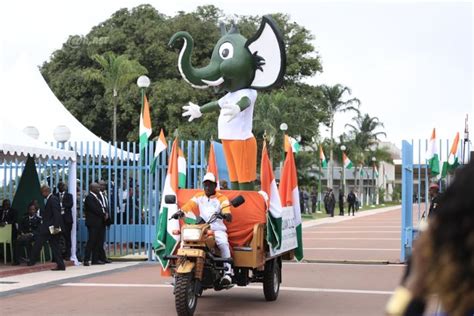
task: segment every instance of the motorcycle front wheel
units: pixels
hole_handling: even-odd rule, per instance
[[[195,285],[196,280],[193,278],[193,274],[187,274],[183,275],[177,275],[175,282],[175,303],[177,314],[179,316],[191,316],[194,314],[197,304],[198,295],[195,291],[196,286]]]

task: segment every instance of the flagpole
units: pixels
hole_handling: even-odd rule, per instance
[[[145,208],[144,194],[145,190],[144,186],[146,186],[146,182],[144,181],[146,176],[144,173],[144,165],[146,161],[146,156],[145,158],[139,141],[140,170],[139,174],[140,180],[140,189],[139,204],[141,201],[141,210]],[[143,114],[145,102],[144,97],[145,99],[145,90],[150,84],[150,80],[147,76],[143,75],[137,79],[137,85],[141,91],[141,107],[140,116],[144,115]],[[140,133],[139,136],[140,139]],[[148,145],[148,139],[147,142]],[[146,148],[145,151],[146,153]]]
[[[318,183],[318,212],[322,211],[321,210],[321,182],[322,166],[322,162],[320,158],[319,160],[319,166]]]

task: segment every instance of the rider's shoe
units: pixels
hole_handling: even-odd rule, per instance
[[[221,285],[225,287],[231,285],[232,281],[232,279],[230,275],[227,274],[225,275],[221,278]]]

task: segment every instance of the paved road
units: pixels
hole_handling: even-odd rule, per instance
[[[279,299],[275,302],[265,302],[260,284],[220,292],[206,291],[198,303],[197,315],[378,315],[382,315],[386,303],[391,293],[398,283],[405,266],[396,263],[399,257],[400,241],[400,209],[393,208],[389,210],[373,212],[364,212],[352,217],[337,217],[305,225],[304,232],[305,258],[310,262],[304,263],[285,263],[283,270],[283,281]],[[160,277],[158,266],[152,263],[144,263],[124,270],[71,280],[58,280],[56,284],[0,298],[0,305],[5,314],[26,315],[38,314],[65,315],[105,315],[109,314],[132,315],[175,315],[173,291],[169,284],[172,279]],[[75,276],[91,267],[75,267],[68,270],[78,269]],[[321,261],[351,262],[351,264],[331,263],[322,263]],[[58,301],[58,306],[52,308],[51,301],[52,297]],[[382,262],[391,262],[396,264],[379,264]],[[371,261],[375,264],[359,264]]]
[[[199,301],[196,315],[372,315],[381,315],[389,295],[398,281],[403,269],[402,265],[362,265],[307,263],[300,264],[286,263],[283,269],[283,285],[277,302],[266,302],[260,285],[256,284],[245,288],[236,288],[222,292],[206,291]],[[157,264],[142,264],[137,267],[101,276],[88,278],[26,293],[1,298],[2,313],[20,315],[44,314],[57,315],[171,315],[175,314],[172,288],[167,284],[171,279],[160,277]],[[54,309],[51,303],[52,298],[58,302]]]

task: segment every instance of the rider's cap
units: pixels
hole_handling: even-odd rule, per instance
[[[431,188],[438,189],[439,189],[439,187],[437,183],[431,183],[429,187],[431,190]]]
[[[206,173],[204,177],[202,182],[204,183],[206,181],[210,181],[214,183],[216,183],[216,179],[213,173],[209,172],[207,173]]]

